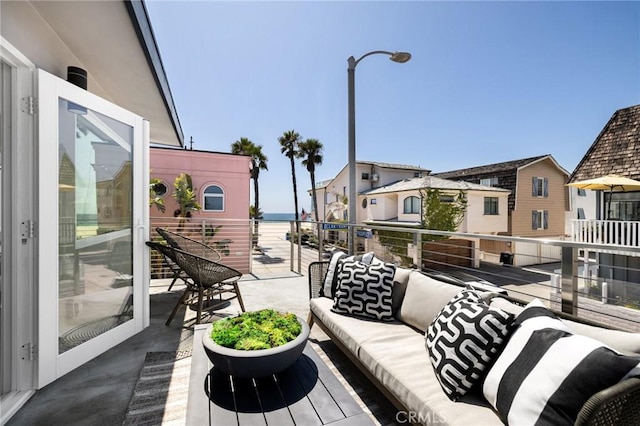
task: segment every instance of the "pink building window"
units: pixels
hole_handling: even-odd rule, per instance
[[[211,185],[206,187],[204,191],[204,205],[203,209],[206,211],[215,211],[220,212],[224,211],[224,192],[222,188],[216,185]]]

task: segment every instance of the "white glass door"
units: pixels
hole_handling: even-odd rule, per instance
[[[146,326],[148,314],[148,257],[144,246],[148,233],[145,226],[148,208],[145,180],[148,175],[148,139],[146,122],[140,117],[88,92],[43,71],[38,71],[39,109],[39,308],[39,368],[38,379],[39,387],[54,380],[140,331]]]

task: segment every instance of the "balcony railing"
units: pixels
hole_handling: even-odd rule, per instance
[[[638,247],[640,244],[640,221],[597,220],[589,219],[591,220],[571,220],[571,240],[575,242],[586,243],[605,244],[621,246],[629,246]]]
[[[538,298],[550,308],[624,330],[640,332],[640,250],[637,223],[625,226],[603,223],[596,233],[599,239],[589,242],[567,241],[449,232],[386,226],[356,226],[357,241],[355,245],[358,253],[373,251],[379,259],[401,266],[418,268],[425,272],[444,275],[461,283],[488,283],[507,290],[510,295],[524,301]],[[222,240],[229,240],[229,251],[220,261],[257,277],[264,273],[269,278],[291,274],[306,275],[309,262],[328,259],[332,250],[340,249],[346,252],[349,224],[302,222],[298,233],[294,222],[258,222],[258,236],[252,234],[255,229],[253,221],[213,221],[194,219],[182,227],[176,219],[152,219],[153,225],[169,227],[176,231],[185,230],[195,239],[202,239],[210,244]],[[627,235],[634,244],[623,245],[614,235]],[[207,229],[217,228],[215,236],[207,236]],[[162,260],[151,258],[159,266]]]

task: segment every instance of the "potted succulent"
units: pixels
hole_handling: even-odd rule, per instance
[[[236,377],[264,377],[284,370],[294,363],[302,353],[309,334],[309,328],[305,321],[291,313],[281,313],[271,309],[243,313],[235,317],[226,318],[212,323],[205,331],[203,338],[204,349],[215,368]]]

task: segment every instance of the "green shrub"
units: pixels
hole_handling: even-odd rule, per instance
[[[295,314],[291,313],[281,313],[271,309],[266,309],[258,311],[242,313],[238,316],[220,320],[213,323],[213,328],[211,336],[215,343],[225,347],[241,350],[267,349],[279,346],[295,339],[301,333],[301,326]]]

